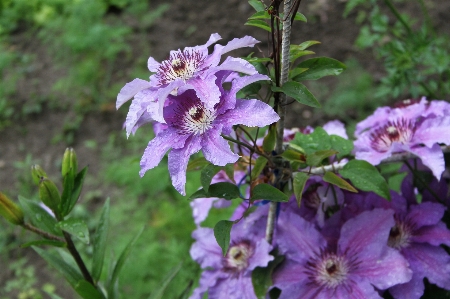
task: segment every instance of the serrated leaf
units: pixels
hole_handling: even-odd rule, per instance
[[[201,169],[207,165],[211,163],[208,161],[203,157],[197,157],[199,158],[191,159],[189,162],[187,167],[187,171],[196,171]]]
[[[43,230],[59,236],[62,236],[62,231],[54,226],[57,224],[57,220],[45,210],[37,203],[33,201],[27,199],[19,195],[19,201],[23,210],[25,214],[29,219],[33,225]]]
[[[343,177],[349,179],[355,187],[361,190],[366,191],[372,191],[381,196],[389,200],[390,200],[390,192],[389,187],[385,179],[381,175],[378,170],[374,166],[367,162],[362,160],[350,160],[339,172]]]
[[[156,290],[152,291],[151,295],[148,299],[162,299],[165,291],[167,287],[169,284],[180,270],[183,264],[182,262],[170,270],[170,272],[166,275],[161,284]]]
[[[266,10],[264,5],[261,1],[257,0],[249,0],[248,2],[257,12],[262,11]]]
[[[231,229],[234,223],[233,221],[224,220],[220,220],[214,227],[214,235],[219,246],[221,247],[223,256],[225,256],[227,253],[229,247],[230,241],[230,235]]]
[[[267,267],[256,267],[252,272],[252,283],[255,294],[258,299],[266,299],[267,289],[273,285],[272,280],[272,274],[275,268],[284,260],[284,256],[276,256],[273,260],[269,262]]]
[[[210,186],[207,193],[204,189],[201,189],[196,192],[189,197],[189,201],[198,198],[207,198],[212,197],[223,198],[227,200],[229,200],[240,197],[240,192],[239,188],[235,185],[231,183],[227,182],[221,182],[210,185]]]
[[[351,184],[346,181],[332,172],[326,172],[323,177],[323,179],[324,181],[337,186],[338,187],[342,189],[348,190],[348,191],[356,193],[358,192],[358,190],[354,188]]]
[[[248,20],[259,19],[269,19],[271,18],[267,11],[263,10],[261,11],[259,11],[254,14],[248,18]]]
[[[211,164],[208,164],[207,166],[202,169],[200,178],[201,184],[203,188],[207,193],[211,183],[212,179],[222,168],[222,167]]]
[[[299,63],[297,67],[304,68],[308,68],[308,70],[304,72],[293,78],[293,80],[297,81],[308,80],[316,80],[325,76],[334,75],[339,75],[346,67],[344,64],[334,59],[326,57],[319,57],[317,58],[313,58],[305,60]]]
[[[86,280],[82,280],[77,283],[77,284],[74,289],[82,298],[87,299],[104,299],[104,298],[103,294],[87,281]]]
[[[63,260],[59,254],[54,250],[44,250],[38,247],[32,246],[33,249],[45,260],[53,267],[60,272],[71,285],[74,289],[78,282],[84,278],[79,271]]]
[[[21,248],[25,248],[33,246],[45,246],[62,247],[66,247],[67,244],[64,242],[53,240],[49,240],[46,239],[42,240],[38,240],[25,243],[20,245]]]
[[[86,244],[89,244],[89,231],[87,226],[83,220],[79,219],[78,219],[71,218],[67,219],[57,223],[56,226],[61,229],[67,232],[73,236],[74,236]]]
[[[290,146],[298,146],[302,148],[307,155],[308,155],[320,150],[327,150],[331,149],[331,144],[330,137],[324,129],[320,127],[316,127],[311,134],[307,134],[297,133],[292,141],[291,140]]]
[[[265,21],[259,20],[248,20],[244,25],[254,26],[265,30],[269,32],[271,32],[271,28]]]
[[[306,86],[298,82],[292,81],[287,81],[282,87],[278,87],[272,86],[272,91],[277,92],[284,92],[287,96],[291,97],[300,103],[309,106],[317,108],[321,107],[320,103],[317,100],[312,94],[306,87]]]
[[[336,150],[338,151],[337,158],[339,160],[348,155],[352,152],[354,145],[353,146],[353,141],[346,139],[336,135],[330,135],[331,148]]]
[[[112,296],[114,289],[116,283],[120,273],[131,251],[138,239],[141,235],[144,230],[143,226],[138,232],[135,237],[131,240],[121,253],[112,273],[111,278],[108,283],[108,298],[112,298],[114,296]]]
[[[284,193],[276,188],[268,184],[259,184],[254,187],[251,192],[251,196],[250,200],[252,201],[261,199],[276,202],[287,202],[289,201],[289,197]]]
[[[298,172],[294,174],[293,179],[293,183],[294,195],[295,195],[298,206],[299,207],[300,207],[302,198],[303,191],[306,183],[309,178],[309,175],[305,173],[301,172]]]
[[[319,150],[306,156],[306,165],[314,167],[319,166],[324,159],[332,156],[338,153],[334,150]]]
[[[261,156],[256,159],[255,165],[253,165],[251,174],[251,178],[254,179],[258,177],[268,162],[268,161],[265,157]]]
[[[99,221],[95,232],[93,236],[93,258],[91,274],[94,280],[94,281],[98,281],[100,277],[102,271],[104,260],[105,253],[106,249],[106,245],[107,237],[109,229],[110,205],[110,201],[108,197],[102,209]]]

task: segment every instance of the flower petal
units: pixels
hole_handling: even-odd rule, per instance
[[[424,288],[423,277],[414,273],[412,279],[408,282],[403,284],[399,284],[394,286],[389,289],[390,294],[396,299],[419,299],[423,295],[425,287]]]
[[[410,219],[415,223],[417,228],[424,226],[434,225],[440,222],[444,214],[446,208],[442,205],[438,203],[429,202],[425,202],[418,205],[413,205],[410,207],[410,211],[406,217]]]
[[[409,149],[410,152],[418,156],[421,160],[423,164],[430,168],[430,169],[438,181],[441,177],[445,169],[445,162],[441,147],[436,143],[431,148],[425,147],[413,147]]]
[[[134,80],[126,84],[120,91],[117,97],[116,105],[116,109],[118,109],[127,101],[133,97],[139,92],[143,90],[151,87],[150,83],[147,81],[140,79],[134,79]]]
[[[412,242],[421,243],[427,243],[431,245],[438,246],[444,244],[450,247],[450,231],[444,223],[442,222],[435,225],[423,227],[418,229],[419,230],[414,231],[414,235],[410,238]]]
[[[205,133],[202,139],[202,151],[206,159],[213,164],[220,166],[224,166],[229,163],[234,163],[239,159],[239,155],[232,152],[229,145],[227,141],[220,136],[216,130],[211,129]]]

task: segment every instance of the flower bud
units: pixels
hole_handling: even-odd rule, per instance
[[[22,209],[8,198],[7,196],[0,192],[0,215],[10,222],[16,225],[22,225],[24,222],[24,215]]]
[[[39,185],[40,183],[43,179],[47,178],[47,174],[45,172],[39,165],[35,164],[36,165],[32,165],[31,169],[32,177],[33,180],[36,185]]]
[[[69,171],[73,171],[74,177],[78,169],[77,168],[78,164],[77,159],[75,152],[73,148],[67,148],[65,151],[62,162],[62,177],[66,176]]]
[[[56,214],[58,214],[58,206],[61,200],[61,198],[58,190],[56,186],[53,182],[46,178],[40,182],[39,187],[39,194],[40,200]]]

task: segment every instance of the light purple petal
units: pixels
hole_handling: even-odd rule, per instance
[[[189,299],[202,299],[205,292],[206,293],[207,292],[209,288],[214,286],[217,282],[223,275],[223,273],[222,272],[205,270],[202,274],[199,281],[199,285],[193,292]]]
[[[435,143],[443,143],[449,146],[450,142],[450,116],[444,116],[446,117],[434,118],[429,118],[423,121],[419,128],[414,135],[414,142],[424,144],[428,147],[432,147]]]
[[[348,135],[347,135],[344,123],[338,120],[333,120],[335,121],[330,121],[323,125],[323,129],[330,135],[336,135],[346,139],[348,139]]]
[[[388,151],[384,152],[379,152],[375,150],[370,147],[370,142],[369,133],[361,134],[358,139],[354,141],[354,150],[355,158],[359,160],[364,160],[374,165],[378,165],[382,160],[391,156],[392,154],[392,146]]]
[[[418,299],[422,296],[424,292],[424,288],[423,277],[414,273],[412,279],[408,282],[403,284],[399,284],[394,286],[389,289],[390,294],[396,299]]]
[[[184,81],[177,79],[168,84],[166,87],[163,87],[159,88],[156,96],[158,100],[159,106],[158,113],[154,116],[159,118],[155,118],[155,120],[161,123],[165,123],[165,121],[163,117],[164,114],[163,109],[165,106],[165,102],[167,98],[172,92],[176,92],[176,91],[179,87],[184,85]]]
[[[214,201],[218,200],[220,198],[216,198],[212,197],[210,198],[197,198],[190,202],[193,212],[194,224],[198,225],[207,218],[210,209],[212,208]]]
[[[140,79],[134,79],[134,80],[126,84],[120,91],[117,97],[116,105],[116,109],[117,109],[121,106],[127,101],[133,97],[140,91],[151,87],[150,83],[147,81]]]
[[[442,150],[438,144],[434,144],[431,148],[425,147],[412,147],[409,151],[414,154],[421,158],[423,164],[429,167],[436,179],[440,180],[441,176],[445,169],[445,163],[443,155]]]
[[[232,71],[249,75],[259,74],[258,73],[254,66],[245,60],[240,58],[227,57],[227,59],[219,66],[212,68],[211,71],[215,71],[213,72],[224,70]]]
[[[185,195],[186,174],[187,166],[189,159],[191,155],[197,152],[202,148],[200,144],[200,138],[195,136],[186,142],[183,148],[176,149],[172,149],[168,156],[168,167],[173,186],[180,194]]]
[[[242,38],[235,38],[229,42],[225,46],[222,50],[221,54],[224,54],[231,51],[239,48],[248,47],[252,47],[257,43],[259,43],[259,41],[250,36],[246,36]]]
[[[188,89],[192,89],[196,91],[197,96],[205,105],[209,109],[213,109],[214,105],[220,101],[221,94],[219,88],[216,84],[216,78],[213,74],[208,77],[201,80],[199,77],[191,78],[185,86],[180,87],[179,92],[182,93]]]
[[[261,127],[271,124],[279,120],[278,114],[274,111],[272,107],[261,101],[253,99],[254,100],[245,100],[237,99],[235,109],[230,110],[223,114],[220,119],[224,126],[229,128],[233,125],[240,124],[247,126],[252,127],[256,126]]]
[[[214,287],[210,288],[208,294],[208,299],[257,299],[253,289],[251,277],[241,276],[236,277],[228,277],[223,279],[219,279],[217,283]]]
[[[368,117],[364,120],[360,122],[356,125],[355,136],[357,137],[366,130],[368,130],[372,129],[377,126],[381,123],[384,123],[387,119],[391,112],[392,108],[388,107],[378,107],[372,115]]]
[[[222,267],[222,251],[217,242],[214,236],[213,229],[209,228],[205,228],[199,227],[192,233],[192,237],[197,241],[191,245],[190,254],[193,260],[200,264],[201,268],[206,268],[211,267],[216,269]]]
[[[248,271],[252,271],[257,267],[266,267],[270,261],[271,261],[275,258],[271,255],[269,255],[270,250],[271,252],[272,246],[265,239],[261,239],[256,243],[255,248],[255,250],[252,256],[249,260],[249,265],[247,269]]]
[[[435,225],[423,227],[418,229],[414,231],[414,235],[410,238],[412,242],[421,243],[428,243],[431,245],[438,246],[444,244],[450,247],[450,231],[444,223],[441,222]]]
[[[148,68],[150,72],[156,73],[158,69],[161,64],[154,59],[153,57],[149,57],[147,64],[148,64]]]
[[[215,165],[224,166],[229,163],[234,163],[239,159],[239,155],[232,152],[229,145],[227,141],[220,136],[216,130],[211,129],[205,133],[202,139],[202,151],[206,159],[210,162]]]
[[[145,173],[146,171],[153,168],[159,164],[165,154],[169,149],[175,145],[184,144],[184,142],[187,137],[182,135],[177,134],[175,131],[169,128],[160,133],[160,134],[150,141],[144,153],[140,162],[141,169],[140,174],[141,178]]]

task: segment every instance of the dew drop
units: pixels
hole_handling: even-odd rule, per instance
[[[78,234],[77,234],[79,238],[84,238],[85,236],[86,235],[82,232],[78,232]]]
[[[42,221],[42,217],[41,214],[36,214],[36,220],[40,222]]]

